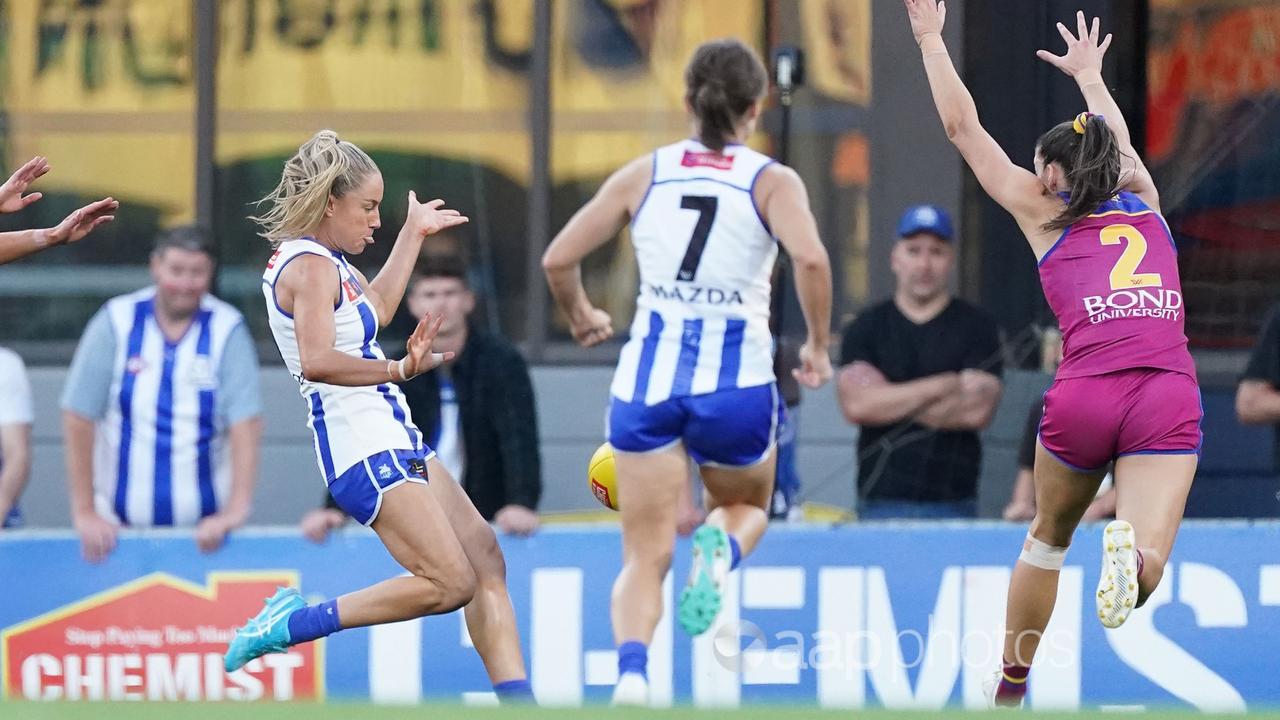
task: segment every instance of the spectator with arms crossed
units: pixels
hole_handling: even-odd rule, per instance
[[[973,517],[976,512],[976,486],[981,463],[981,447],[978,432],[990,423],[1001,393],[1001,356],[997,325],[985,312],[950,294],[946,286],[955,261],[951,220],[943,209],[925,204],[908,210],[901,219],[890,263],[897,282],[893,298],[872,306],[846,327],[843,335],[837,393],[846,420],[861,427],[858,444],[858,513],[863,519]]]

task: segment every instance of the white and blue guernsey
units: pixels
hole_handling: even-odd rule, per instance
[[[731,145],[716,153],[694,139],[656,149],[652,158],[652,181],[632,221],[631,234],[640,276],[637,310],[612,382],[609,439],[615,448],[636,453],[658,450],[683,440],[696,462],[736,466],[763,460],[771,448],[778,410],[769,320],[772,272],[777,254],[776,240],[752,198],[755,184],[772,159],[743,145]]]
[[[404,482],[425,482],[425,461],[435,454],[423,444],[422,434],[412,422],[406,401],[398,387],[390,382],[373,386],[348,387],[308,381],[303,376],[293,316],[280,307],[275,290],[277,279],[293,260],[302,255],[316,255],[333,264],[341,288],[334,306],[335,350],[359,358],[386,360],[376,338],[378,318],[345,258],[309,238],[280,242],[263,275],[263,290],[272,333],[288,369],[297,381],[308,410],[308,423],[313,432],[318,465],[331,493],[342,509],[365,525],[373,522],[381,505],[382,493]]]

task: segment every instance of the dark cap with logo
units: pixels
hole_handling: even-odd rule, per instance
[[[951,219],[948,213],[938,206],[925,204],[912,207],[906,210],[899,222],[897,228],[898,238],[907,237],[920,233],[930,233],[945,241],[949,242],[953,240],[953,228]]]

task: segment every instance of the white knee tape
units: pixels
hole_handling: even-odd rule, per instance
[[[1033,566],[1048,570],[1059,570],[1063,567],[1068,547],[1051,546],[1039,540],[1028,534],[1025,540],[1019,560]]]

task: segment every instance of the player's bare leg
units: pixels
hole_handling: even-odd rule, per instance
[[[681,444],[669,448],[642,454],[615,451],[618,498],[622,522],[623,566],[613,586],[611,612],[614,635],[619,651],[619,683],[615,690],[614,699],[615,704],[647,705],[647,649],[662,613],[662,585],[671,565],[676,532],[676,508],[684,483],[688,482],[688,458]]]
[[[750,466],[735,468],[706,465],[701,468],[707,506],[710,510],[705,523],[693,536],[693,561],[689,581],[681,593],[678,609],[678,620],[687,633],[696,635],[706,631],[713,625],[720,608],[724,584],[728,575],[756,546],[767,528],[768,520],[767,508],[772,496],[776,467],[776,449],[771,448],[763,461]]]
[[[307,606],[295,589],[283,588],[269,601],[263,611],[240,630],[228,649],[224,664],[229,673],[255,657],[325,636],[342,629],[396,622],[454,611],[470,602],[476,589],[476,576],[442,509],[426,484],[406,482],[387,491],[372,527],[394,559],[412,575],[393,578],[314,606]]]
[[[524,663],[514,611],[506,585],[506,563],[493,529],[481,516],[465,493],[440,462],[434,458],[428,462],[429,486],[443,508],[476,576],[476,588],[472,601],[465,606],[465,617],[469,634],[496,691],[503,700],[531,700],[532,696]]]
[[[1136,608],[1142,605],[1160,582],[1184,513],[1186,501],[1198,462],[1198,455],[1188,454],[1135,454],[1117,459],[1115,473],[1117,523],[1126,523],[1131,527],[1135,541],[1134,566],[1137,588]]]
[[[1034,474],[1037,513],[1031,524],[1023,552],[1013,570],[1008,593],[1002,670],[995,680],[988,683],[989,703],[1005,706],[1021,704],[1030,667],[1055,605],[1060,571],[1067,548],[1083,514],[1094,497],[1104,475],[1102,470],[1092,473],[1077,472],[1063,464],[1037,443]]]
[[[705,490],[705,501],[708,512],[706,524],[718,526],[736,538],[744,558],[753,551],[767,528],[769,503],[771,499],[776,471],[776,447],[771,449],[767,458],[757,464],[742,468],[730,468],[706,465],[700,468]]]

